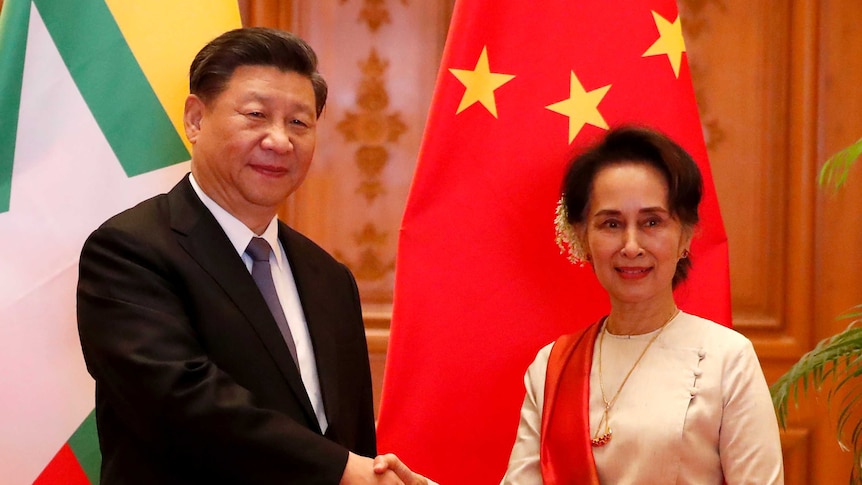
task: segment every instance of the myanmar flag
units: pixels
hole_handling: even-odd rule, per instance
[[[554,216],[564,170],[572,155],[598,139],[611,127],[623,124],[647,125],[664,132],[680,143],[698,162],[705,180],[700,226],[690,252],[693,266],[688,282],[676,290],[677,303],[685,311],[730,325],[730,299],[727,242],[709,166],[687,61],[677,6],[673,0],[457,0],[399,240],[393,316],[378,428],[380,451],[397,453],[409,466],[444,484],[499,484],[515,437],[524,390],[523,374],[539,349],[561,335],[582,328],[609,311],[609,302],[588,265],[582,268],[570,264],[555,245]]]
[[[93,418],[94,386],[82,359],[75,318],[75,292],[78,256],[86,236],[108,217],[170,187],[188,170],[189,148],[181,135],[183,102],[188,90],[187,69],[195,53],[210,39],[241,24],[235,0],[5,0],[0,11],[0,393],[0,480],[5,485],[37,483],[77,484],[98,482],[100,462]]]

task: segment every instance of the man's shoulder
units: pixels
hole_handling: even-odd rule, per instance
[[[170,213],[172,204],[177,205],[175,199],[183,197],[183,184],[187,182],[187,178],[177,184],[167,193],[163,193],[152,196],[108,218],[104,223],[100,225],[99,229],[111,228],[129,231],[149,231],[159,226],[169,227],[171,217]],[[189,185],[188,190],[192,190]]]
[[[143,201],[110,217],[101,224],[94,232],[117,232],[126,233],[143,238],[151,235],[161,227],[169,228],[169,220],[166,199],[166,194],[159,194]]]
[[[343,265],[335,257],[313,240],[279,220],[279,238],[285,246],[285,250],[289,257],[293,257],[312,258],[321,262],[336,265]]]

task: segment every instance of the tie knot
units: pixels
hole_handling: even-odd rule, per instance
[[[268,262],[271,251],[271,247],[265,239],[258,237],[253,237],[246,249],[246,253],[250,255],[254,261],[259,261]]]

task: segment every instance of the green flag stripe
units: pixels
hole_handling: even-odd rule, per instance
[[[131,51],[104,0],[33,0],[78,88],[110,145],[128,176],[134,176],[168,166],[189,159],[189,153]]]
[[[6,0],[0,13],[0,214],[8,211],[10,202],[13,164],[17,131],[21,89],[27,35],[29,26],[30,0]]]
[[[99,448],[95,416],[95,410],[91,412],[69,439],[68,443],[80,465],[86,475],[92,484],[97,484],[100,480],[101,457]]]

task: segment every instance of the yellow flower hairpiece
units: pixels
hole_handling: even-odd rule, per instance
[[[573,226],[568,221],[568,216],[565,204],[565,195],[562,195],[557,204],[555,212],[555,240],[557,245],[560,249],[560,253],[566,256],[569,261],[578,266],[583,267],[587,259],[585,252]]]

